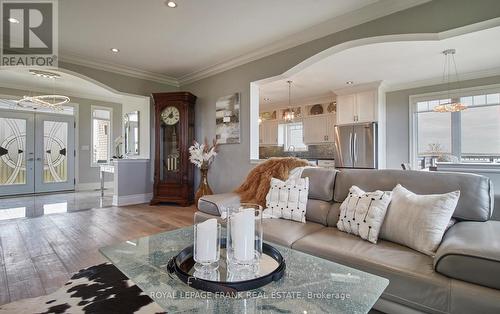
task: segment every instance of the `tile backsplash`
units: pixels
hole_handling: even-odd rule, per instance
[[[259,146],[259,159],[266,159],[272,157],[287,157],[291,156],[296,157],[307,159],[333,159],[335,147],[333,143],[327,144],[309,145],[307,151],[300,151],[292,152],[284,151],[283,146]]]

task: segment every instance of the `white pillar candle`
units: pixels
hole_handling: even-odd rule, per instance
[[[201,223],[197,224],[196,241],[195,261],[214,262],[217,260],[217,255],[216,257],[217,249],[216,247],[217,243],[217,230],[218,228],[216,219],[209,219]]]
[[[234,256],[237,260],[242,261],[251,261],[254,257],[255,235],[255,216],[254,209],[250,208],[246,208],[234,214],[231,218],[231,234],[233,241]]]

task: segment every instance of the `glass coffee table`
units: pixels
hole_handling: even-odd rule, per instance
[[[167,264],[178,252],[193,243],[193,227],[187,227],[172,231],[157,234],[101,248],[100,252],[113,264],[167,312],[236,313],[368,313],[389,283],[387,279],[348,267],[292,249],[275,244],[271,244],[279,250],[286,262],[285,275],[280,280],[258,289],[239,293],[237,297],[197,290],[182,282],[174,275],[168,273]]]

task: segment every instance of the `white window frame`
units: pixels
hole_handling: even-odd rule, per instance
[[[493,84],[495,85],[480,86],[457,89],[449,91],[443,91],[423,94],[413,95],[409,97],[409,160],[413,169],[418,169],[417,161],[418,149],[418,144],[417,115],[415,114],[417,111],[417,103],[422,102],[439,99],[444,99],[448,98],[457,99],[462,97],[475,96],[487,94],[500,93],[500,84]],[[454,134],[453,125],[452,127],[452,139],[458,137],[459,134]],[[489,164],[485,164],[486,167]]]
[[[90,136],[90,166],[93,167],[99,167],[100,165],[99,163],[95,163],[93,160],[93,146],[94,130],[93,123],[94,119],[100,120],[104,120],[106,119],[95,118],[94,115],[94,111],[97,110],[105,110],[110,112],[110,118],[109,120],[110,124],[109,137],[110,139],[108,147],[108,157],[111,158],[112,156],[112,148],[114,140],[113,137],[113,108],[104,106],[91,105],[90,118],[90,131],[91,129]]]
[[[290,145],[291,147],[290,140],[290,131],[289,126],[293,125],[302,124],[302,132],[304,132],[303,121],[301,120],[293,122],[289,123],[285,123],[281,125],[283,125],[283,150],[287,152],[303,152],[308,151],[308,145],[302,142],[303,143],[305,147],[297,147],[292,151],[289,150]]]

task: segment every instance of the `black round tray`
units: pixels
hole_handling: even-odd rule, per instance
[[[272,246],[266,243],[263,243],[263,254],[267,255],[276,261],[278,265],[273,271],[260,277],[242,281],[213,281],[195,277],[189,273],[194,266],[195,262],[193,259],[193,245],[186,248],[181,251],[168,262],[167,269],[170,274],[174,274],[183,282],[196,289],[212,292],[235,293],[239,291],[246,291],[258,288],[266,285],[274,281],[281,279],[284,274],[286,266],[284,259],[278,250]],[[226,248],[226,239],[221,239],[221,248]]]

